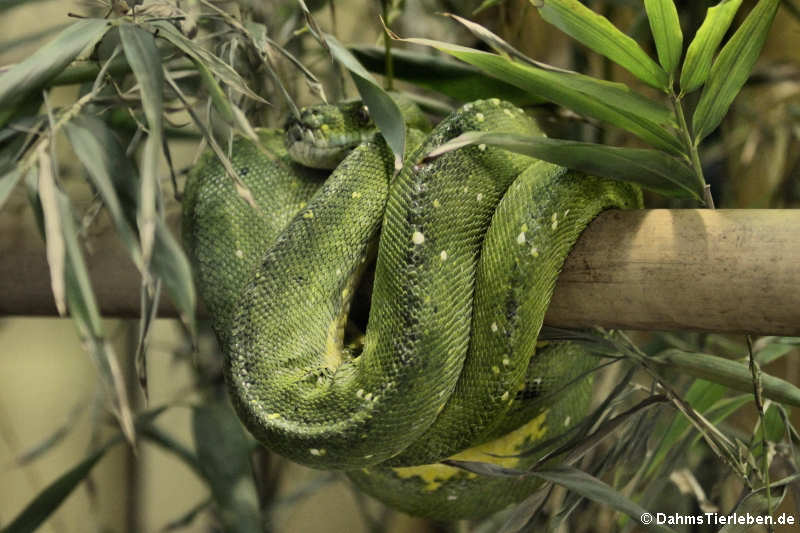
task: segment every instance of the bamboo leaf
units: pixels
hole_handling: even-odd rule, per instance
[[[154,273],[162,279],[182,320],[187,327],[193,338],[196,333],[196,322],[195,318],[196,296],[190,263],[178,241],[171,233],[168,226],[162,219],[158,218],[156,224],[155,239],[151,267]]]
[[[681,72],[680,83],[682,93],[689,93],[700,87],[708,78],[712,63],[713,57],[739,8],[742,0],[721,0],[717,5],[707,10],[706,17],[689,45]]]
[[[44,219],[44,227],[46,250],[46,255],[49,267],[53,297],[60,316],[65,316],[67,311],[65,278],[66,258],[66,250],[61,210],[51,159],[45,146],[38,152],[38,162],[39,174],[38,187]]]
[[[162,124],[163,102],[162,94],[164,83],[162,61],[153,35],[139,27],[131,24],[122,24],[119,28],[120,37],[127,60],[139,84],[143,109],[148,122],[152,126]]]
[[[752,404],[752,394],[742,394],[737,396],[724,398],[719,401],[703,415],[716,427],[745,405]],[[691,445],[697,443],[704,436],[698,432],[691,441]]]
[[[765,488],[761,488],[748,494],[735,508],[734,513],[741,517],[747,516],[758,517],[769,516],[771,511],[774,512],[780,505],[786,493],[786,486],[780,486],[776,487],[770,484],[770,491],[768,494]],[[741,523],[737,521],[732,521],[719,530],[719,533],[745,533],[754,529],[753,524]]]
[[[760,53],[781,0],[759,0],[746,19],[722,50],[712,66],[709,76],[693,116],[693,126],[695,142],[699,142],[718,127],[738,93],[746,81]]]
[[[199,515],[210,508],[213,504],[213,500],[209,498],[199,503],[184,513],[169,522],[162,528],[161,532],[164,533],[177,530],[182,530],[190,526]]]
[[[52,215],[59,218],[60,234],[57,238],[63,241],[65,251],[63,271],[64,275],[65,301],[87,352],[94,360],[113,411],[117,417],[121,428],[129,442],[133,443],[135,439],[132,417],[122,374],[113,348],[105,337],[98,305],[90,281],[87,267],[78,237],[78,230],[70,201],[66,194],[56,186],[44,185],[48,191],[43,195],[41,189],[42,176],[31,171],[26,179],[30,198],[40,229],[46,238],[50,238],[46,229],[44,204],[51,201],[44,198],[53,194],[55,207],[50,207]],[[40,157],[39,173],[48,171],[47,160]],[[45,175],[45,183],[49,178]]]
[[[157,214],[159,156],[161,152],[163,132],[163,94],[164,79],[160,56],[153,36],[149,32],[130,24],[122,24],[119,28],[120,37],[126,57],[139,84],[142,104],[149,128],[148,136],[144,148],[141,177],[138,219],[143,264],[148,265],[152,254]]]
[[[682,51],[683,37],[676,7],[673,0],[645,0],[644,4],[656,46],[660,64],[670,77],[679,64]]]
[[[581,114],[593,117],[629,131],[654,146],[674,154],[683,154],[683,147],[675,134],[676,120],[671,111],[665,106],[636,94],[623,84],[604,81],[578,74],[545,69],[512,61],[508,58],[493,54],[443,42],[425,39],[409,38],[402,41],[436,48],[480,69],[488,74],[527,91],[531,94],[571,109]]]
[[[763,422],[765,428],[766,440],[777,443],[782,440],[786,433],[786,427],[780,412],[780,406],[773,403],[769,405],[765,413]]]
[[[348,69],[363,101],[369,110],[370,116],[377,126],[395,156],[395,169],[402,169],[402,163],[405,152],[406,137],[405,122],[399,108],[394,101],[358,61],[336,38],[329,34],[324,34],[325,41],[333,57]]]
[[[262,533],[259,503],[249,457],[253,447],[235,414],[225,401],[218,401],[213,403],[193,408],[192,413],[192,422],[194,439],[198,463],[209,484],[216,506],[221,510],[219,514],[224,531],[235,533]]]
[[[663,461],[679,440],[685,436],[691,426],[691,422],[687,418],[676,413],[666,430],[657,448],[654,452],[645,475],[649,477]],[[704,413],[725,396],[726,386],[700,379],[694,381],[684,396],[685,402],[698,412]]]
[[[215,55],[184,36],[171,23],[164,21],[155,21],[148,24],[158,29],[158,36],[166,40],[195,62],[203,63],[207,67],[226,84],[238,92],[252,99],[262,103],[269,103],[252,90],[241,76],[229,65]]]
[[[667,196],[701,198],[702,190],[690,168],[678,160],[658,150],[626,148],[564,140],[500,133],[467,132],[440,146],[426,157],[432,158],[464,146],[486,144],[496,146],[590,174],[633,183]]]
[[[556,68],[528,57],[499,36],[483,26],[467,19],[451,13],[444,13],[444,15],[460,23],[476,37],[482,41],[498,54],[504,56],[545,69],[573,73],[575,72]]]
[[[82,481],[86,478],[92,469],[112,446],[119,442],[119,438],[114,438],[57,479],[35,497],[17,517],[9,524],[3,528],[2,533],[32,533],[43,523],[47,520],[50,516]]]
[[[551,492],[552,485],[547,483],[517,505],[505,521],[500,529],[500,533],[517,533],[525,527],[536,513],[541,509]]]
[[[642,50],[633,39],[619,30],[605,17],[596,13],[576,0],[531,0],[532,5],[537,8],[544,19],[580,42],[624,68],[645,83],[661,90],[668,90],[668,77],[666,72]]]
[[[195,62],[195,66],[215,108],[229,125],[235,127],[242,135],[258,143],[258,137],[253,128],[242,111],[231,102],[213,76],[212,72],[208,69],[200,62]]]
[[[506,100],[520,106],[531,105],[546,101],[497,78],[486,75],[476,68],[445,56],[435,56],[392,47],[392,58],[395,78],[429,89],[463,102],[467,102],[491,96]],[[383,73],[385,68],[385,52],[383,47],[371,46],[349,46],[349,50],[368,71],[375,73]]]
[[[123,220],[118,222],[116,216],[112,215],[116,224],[125,225],[131,228],[135,226],[140,192],[140,179],[133,164],[127,157],[124,149],[110,130],[99,120],[83,116],[72,120],[67,126],[67,135],[74,145],[80,145],[79,157],[91,172],[105,173],[111,181],[114,191],[100,194],[117,197]],[[195,314],[196,298],[189,262],[180,246],[162,219],[156,217],[153,254],[150,266],[154,274],[162,279],[182,319],[191,332],[195,332]],[[135,237],[131,237],[133,246],[138,247]],[[84,158],[92,162],[86,165]],[[74,142],[80,139],[80,143]]]
[[[565,466],[559,466],[551,468],[533,471],[532,475],[562,486],[586,498],[609,507],[623,513],[632,518],[645,529],[649,531],[670,532],[674,530],[653,523],[648,525],[640,522],[640,517],[646,513],[645,509],[622,494],[595,477],[573,467]]]
[[[98,42],[108,29],[108,22],[101,19],[83,19],[71,25],[59,34],[56,38],[40,48],[33,54],[0,75],[0,108],[7,108],[26,99],[29,93],[39,90],[69,65],[82,51]]]
[[[172,454],[179,459],[199,476],[203,476],[203,473],[195,453],[168,433],[162,430],[152,423],[144,423],[139,416],[137,423],[137,429],[139,436],[160,447],[165,451]]]
[[[122,168],[130,164],[110,130],[100,121],[94,118],[80,116],[65,124],[65,131],[76,155],[86,169],[93,184],[99,193],[134,263],[141,271],[143,267],[141,252],[136,235],[124,211],[114,184],[114,176],[131,175],[130,169]]]
[[[798,338],[786,337],[763,337],[755,343],[757,353],[756,358],[759,365],[764,366],[769,364],[798,348]]]
[[[706,354],[693,353],[669,349],[650,359],[660,365],[667,365],[674,370],[678,370],[687,374],[721,384],[742,392],[752,393],[752,376],[748,366],[740,362]],[[764,396],[772,400],[794,406],[800,406],[800,388],[782,379],[762,372],[762,384]]]
[[[19,182],[22,176],[22,172],[20,172],[18,168],[14,167],[0,175],[0,209],[1,209],[15,187]]]

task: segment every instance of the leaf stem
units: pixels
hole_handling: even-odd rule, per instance
[[[685,116],[681,101],[681,97],[672,90],[669,91],[670,99],[674,109],[678,122],[681,137],[689,160],[704,194],[704,202],[708,208],[713,209],[715,208],[712,196],[711,197],[710,187],[705,180],[699,156],[698,147],[689,129]]]
[[[392,52],[392,40],[389,27],[390,22],[389,18],[390,10],[390,4],[389,0],[382,0],[382,16],[384,23],[384,38],[385,60],[385,87],[387,91],[392,91],[394,74]]]
[[[763,470],[762,474],[765,487],[768,510],[768,514],[771,516],[773,511],[770,487],[769,464],[769,459],[767,447],[767,435],[763,394],[761,378],[761,370],[756,360],[754,355],[752,339],[750,335],[746,335],[746,339],[749,359],[749,365],[752,377],[754,398],[759,418],[759,422],[761,437],[761,450],[763,462]],[[770,533],[772,529],[770,526]]]

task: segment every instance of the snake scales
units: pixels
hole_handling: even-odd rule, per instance
[[[442,519],[481,517],[525,497],[538,483],[534,480],[479,476],[438,462],[446,458],[484,461],[522,469],[540,454],[519,457],[520,451],[563,433],[584,415],[592,381],[581,377],[593,366],[592,358],[574,343],[536,343],[560,267],[583,229],[602,209],[639,207],[641,193],[625,183],[586,176],[540,161],[484,145],[459,149],[428,161],[424,155],[462,132],[475,130],[539,135],[539,127],[523,111],[495,98],[466,104],[430,130],[426,119],[414,105],[397,96],[407,122],[408,151],[403,169],[393,177],[393,157],[361,103],[313,106],[287,125],[286,133],[275,130],[261,130],[261,148],[241,138],[233,143],[231,161],[255,200],[256,208],[244,202],[214,155],[206,155],[188,178],[184,202],[184,239],[195,266],[198,284],[225,354],[225,372],[233,402],[243,422],[261,443],[293,460],[313,467],[343,469],[359,487],[406,512]],[[336,169],[317,170],[299,163]]]

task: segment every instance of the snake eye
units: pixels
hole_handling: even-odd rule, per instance
[[[369,111],[367,105],[362,105],[357,111],[357,117],[358,121],[362,124],[368,124],[370,121]]]

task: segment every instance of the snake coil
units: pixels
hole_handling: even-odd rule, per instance
[[[584,415],[591,384],[585,377],[594,360],[581,348],[571,343],[536,343],[559,270],[585,225],[606,208],[637,208],[642,201],[638,189],[617,181],[592,177],[489,146],[466,147],[428,161],[425,154],[461,133],[473,130],[541,135],[538,125],[520,109],[497,99],[467,103],[426,133],[425,119],[414,106],[398,98],[406,116],[409,146],[403,169],[394,177],[392,155],[359,104],[312,107],[287,126],[288,153],[277,130],[262,131],[261,148],[240,138],[234,145],[231,161],[256,200],[255,208],[242,201],[219,163],[208,154],[187,181],[184,205],[184,239],[195,266],[199,287],[225,354],[225,375],[239,416],[254,436],[272,450],[311,467],[344,469],[357,485],[391,505],[412,513],[446,520],[483,516],[525,497],[539,484],[534,479],[481,476],[438,463],[445,458],[487,462],[523,469],[542,454],[520,455],[520,451],[563,434]],[[366,329],[352,317],[356,304],[368,309]],[[295,162],[337,165],[331,174]],[[343,160],[332,147],[334,142],[350,149]]]

